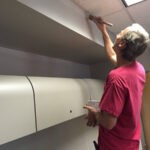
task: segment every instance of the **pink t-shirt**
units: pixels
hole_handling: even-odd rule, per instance
[[[100,146],[99,150],[139,150],[140,128],[140,115],[142,99],[142,94],[144,86],[145,80],[145,71],[142,65],[136,61],[131,64],[126,66],[122,66],[112,70],[109,74],[107,78],[105,87],[104,88],[104,92],[99,106],[101,111],[105,111],[117,117],[117,123],[115,127],[113,129],[109,130],[101,126],[100,125],[99,132],[99,137],[98,141]]]

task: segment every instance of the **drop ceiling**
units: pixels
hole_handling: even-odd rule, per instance
[[[72,0],[72,1],[85,11],[94,15],[103,17],[106,20],[114,24],[115,25],[111,28],[108,29],[115,34],[119,33],[120,31],[121,30],[130,25],[133,23],[137,23],[141,24],[150,34],[150,19],[148,19],[150,7],[150,0],[146,0],[142,2],[136,4],[126,8],[121,0],[81,0]]]
[[[7,47],[13,49],[21,50],[34,53],[73,61],[86,64],[93,64],[106,59],[106,58],[103,46],[102,46],[75,32],[66,27],[61,24],[30,8],[22,4],[15,0],[0,0],[0,46]],[[90,13],[97,16],[102,16],[106,20],[113,23],[115,25],[108,29],[115,35],[121,30],[127,26],[135,22],[139,23],[146,28],[150,34],[150,22],[149,18],[150,0],[145,1],[136,5],[126,8],[120,0],[70,0],[86,12]]]

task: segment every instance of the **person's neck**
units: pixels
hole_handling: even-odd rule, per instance
[[[117,67],[125,66],[129,65],[134,61],[129,61],[122,59],[120,60],[118,60],[117,63]]]

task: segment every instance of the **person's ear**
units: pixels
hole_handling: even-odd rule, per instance
[[[125,44],[127,44],[126,41],[127,40],[121,40],[118,44],[118,48],[121,50],[125,48],[126,48],[127,45]]]

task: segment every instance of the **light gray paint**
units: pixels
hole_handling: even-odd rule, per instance
[[[102,63],[98,63],[94,65],[93,65],[90,67],[91,75],[92,78],[98,78],[99,80],[99,78],[105,81],[107,76],[107,75],[111,69],[113,69],[114,66],[108,61],[110,60],[106,60],[106,61]]]
[[[82,149],[90,150],[94,150],[94,147],[92,141],[97,139],[97,129],[89,128],[86,127],[86,122],[82,116],[78,118],[74,119],[53,127],[47,129],[40,132],[14,141],[0,146],[0,150],[34,150],[32,149],[41,150],[41,149],[48,150],[84,150]],[[90,66],[59,59],[53,58],[25,52],[0,47],[0,74],[7,75],[24,75],[43,76],[66,77],[75,77],[80,78],[91,77],[90,70]]]
[[[103,47],[93,41],[74,31],[57,22],[26,6],[20,3],[15,0],[0,0],[0,21],[1,19],[0,26],[0,46],[9,48],[14,49],[31,52],[42,55],[64,59],[73,61],[86,64],[91,64],[96,63],[104,59],[105,59],[105,55]],[[63,15],[62,13],[58,15]]]
[[[25,75],[38,76],[63,77],[67,77],[82,78],[87,77],[87,78],[91,76],[90,72],[89,67],[88,65],[81,64],[65,60],[49,57],[35,54],[31,53],[14,50],[9,49],[1,47],[0,48],[0,74],[3,75]]]
[[[90,128],[86,126],[86,122],[84,118],[85,116],[84,117],[80,117],[63,123],[53,127],[47,129],[40,132],[36,134],[31,135],[15,141],[9,143],[4,145],[0,146],[0,150],[95,150],[93,143],[93,140],[97,140],[97,138],[98,128]]]
[[[105,61],[100,63],[94,64],[96,65],[91,65],[90,69],[91,73],[91,77],[94,78],[99,78],[105,80],[107,76],[107,75],[112,68],[113,70],[114,66],[109,62],[111,61],[107,60]],[[146,71],[149,71],[150,69],[150,58],[149,60],[150,56],[150,54],[149,47],[142,55],[137,58],[137,59],[144,67]]]
[[[83,9],[80,8],[70,0],[49,0],[16,0],[19,2],[31,8],[53,20],[74,31],[88,38],[88,39],[92,39],[91,36],[88,23],[86,18],[86,14],[85,14]]]
[[[150,71],[150,58],[149,60],[150,56],[150,47],[140,56],[139,56],[137,60],[142,63],[145,68],[146,71]]]

